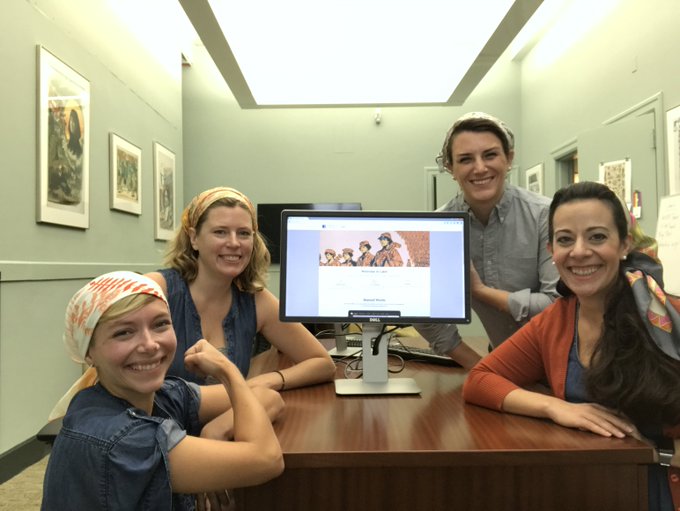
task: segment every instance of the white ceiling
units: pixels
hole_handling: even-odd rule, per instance
[[[231,0],[179,0],[204,45],[242,108],[320,106],[461,105],[513,40],[543,0],[382,0],[251,0],[242,3]],[[352,43],[357,43],[360,52],[352,54]]]

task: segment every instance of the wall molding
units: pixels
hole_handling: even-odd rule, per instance
[[[31,438],[0,455],[0,484],[5,482],[40,460],[50,453],[51,448],[47,443],[40,441],[35,437]]]
[[[144,273],[155,271],[163,265],[159,263],[130,263],[108,262],[75,262],[53,261],[16,261],[0,260],[0,282],[42,281],[90,279],[107,272],[119,270],[126,270]]]

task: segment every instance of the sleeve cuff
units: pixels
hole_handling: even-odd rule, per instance
[[[413,325],[415,329],[430,345],[433,351],[440,355],[447,355],[461,343],[462,339],[455,324],[432,323],[430,324],[419,324]]]

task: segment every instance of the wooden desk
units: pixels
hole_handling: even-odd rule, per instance
[[[547,421],[500,413],[463,403],[461,392],[465,373],[459,369],[407,361],[405,370],[397,376],[413,377],[423,390],[420,396],[355,397],[335,396],[333,383],[283,392],[286,414],[275,425],[284,453],[286,469],[280,477],[264,485],[236,490],[237,510],[327,511],[342,510],[508,510],[575,511],[596,510],[647,510],[647,464],[653,461],[653,449],[633,439],[610,439],[558,426]],[[272,357],[262,366],[263,370],[286,366]],[[340,366],[336,377],[343,377]]]

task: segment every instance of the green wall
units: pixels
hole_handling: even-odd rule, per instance
[[[680,2],[676,0],[601,0],[614,8],[601,19],[584,15],[574,21],[562,15],[562,24],[579,39],[548,63],[541,58],[540,45],[521,62],[502,57],[462,107],[383,108],[381,125],[373,123],[374,108],[241,110],[201,46],[194,48],[191,68],[161,66],[160,60],[179,54],[174,33],[159,34],[161,55],[136,35],[157,28],[154,18],[136,17],[134,29],[107,11],[111,3],[100,0],[5,0],[0,25],[0,54],[3,64],[0,88],[5,105],[0,127],[0,196],[0,435],[0,454],[32,437],[42,425],[52,405],[78,374],[79,368],[67,359],[60,341],[66,300],[85,279],[111,269],[127,268],[143,271],[158,267],[165,244],[153,240],[151,149],[155,140],[176,151],[178,170],[178,209],[193,195],[210,186],[229,185],[243,190],[255,202],[361,201],[365,208],[418,210],[426,207],[424,169],[431,166],[447,129],[456,117],[469,110],[485,110],[505,119],[518,136],[517,155],[511,180],[524,183],[524,170],[541,161],[546,165],[545,194],[553,194],[556,180],[552,153],[585,132],[661,91],[665,111],[680,104],[678,72]],[[90,170],[91,174],[90,229],[82,230],[35,224],[36,157],[36,45],[40,43],[90,80],[92,91]],[[140,218],[108,209],[108,138],[111,130],[143,149],[143,211]],[[565,41],[559,22],[549,33]],[[424,80],[437,80],[435,68]],[[594,27],[586,27],[589,17],[597,21]],[[272,288],[277,289],[276,275],[273,271]]]
[[[3,99],[3,113],[0,123],[0,196],[0,454],[32,437],[43,425],[52,406],[78,376],[81,368],[69,360],[61,342],[65,304],[75,290],[92,276],[115,269],[146,271],[159,267],[165,243],[153,241],[152,144],[156,140],[177,153],[178,207],[182,204],[182,133],[181,60],[174,34],[167,32],[156,35],[161,47],[148,45],[139,34],[157,29],[156,20],[138,18],[133,30],[109,8],[111,4],[100,0],[4,0],[0,20],[0,59],[2,63],[0,95]],[[86,230],[36,223],[37,127],[37,45],[42,45],[90,81],[91,92],[90,135],[90,227]],[[136,216],[109,209],[109,132],[114,132],[142,149],[142,215]]]

